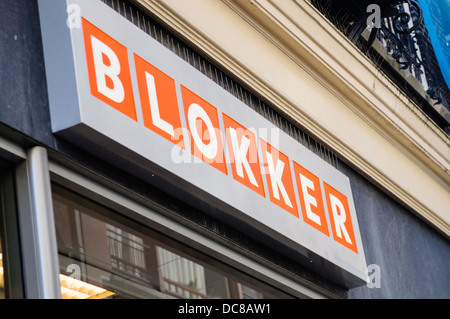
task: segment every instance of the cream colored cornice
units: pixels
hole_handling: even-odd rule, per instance
[[[285,114],[342,156],[347,162],[450,238],[450,139],[366,57],[307,1],[301,0],[135,0],[162,20],[175,31],[269,101]]]

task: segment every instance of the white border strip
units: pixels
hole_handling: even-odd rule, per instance
[[[21,147],[1,136],[0,137],[0,156],[2,155],[6,155],[6,157],[16,157],[21,159],[25,159],[27,155],[26,156],[26,151]]]

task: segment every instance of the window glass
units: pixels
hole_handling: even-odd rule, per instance
[[[13,187],[13,171],[10,165],[9,165],[0,158],[0,299],[3,299],[15,297],[20,297],[20,295],[14,293],[19,290],[15,287],[11,287],[11,282],[17,286],[20,286],[20,282],[8,272],[12,268],[7,266],[11,263],[13,263],[15,269],[20,269],[20,265],[16,264],[14,260],[9,259],[7,264],[6,257],[10,257],[10,255],[6,253],[12,249],[18,249],[18,247],[12,245],[11,242],[17,242],[10,234],[15,233],[11,223],[7,223],[6,216],[11,216],[10,220],[16,219],[16,212],[13,203],[15,203]],[[7,242],[5,237],[8,233],[9,237]],[[9,246],[5,245],[8,241]]]
[[[210,269],[158,246],[157,250],[162,282],[162,287],[164,291],[175,296],[180,296],[186,298],[198,299],[205,298],[230,298],[226,277]]]
[[[55,185],[52,185],[60,267],[61,289],[63,298],[182,298],[197,299],[220,298],[288,298],[283,293],[261,282],[251,279],[244,274],[233,270],[178,242],[91,201]]]

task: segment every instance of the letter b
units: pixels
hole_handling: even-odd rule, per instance
[[[122,45],[86,20],[82,18],[82,22],[90,86],[92,95],[112,107],[136,121],[137,119],[135,107],[129,67],[127,48]]]
[[[122,103],[125,97],[125,93],[123,85],[119,77],[118,77],[121,71],[121,66],[117,56],[112,49],[93,36],[91,34],[93,57],[94,65],[98,92],[109,98],[116,103]],[[108,66],[104,61],[104,55],[109,62]],[[108,80],[112,83],[112,87],[108,82]]]

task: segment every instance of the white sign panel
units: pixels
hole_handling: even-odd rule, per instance
[[[286,247],[306,260],[315,262],[312,267],[318,271],[350,286],[364,284],[366,264],[349,179],[208,78],[101,1],[85,0],[40,0],[39,5],[49,94],[52,128],[54,133],[128,171],[133,172],[168,191],[183,190],[181,196],[201,199],[213,207],[215,216],[242,229],[253,229],[263,236],[256,236],[278,247]]]

